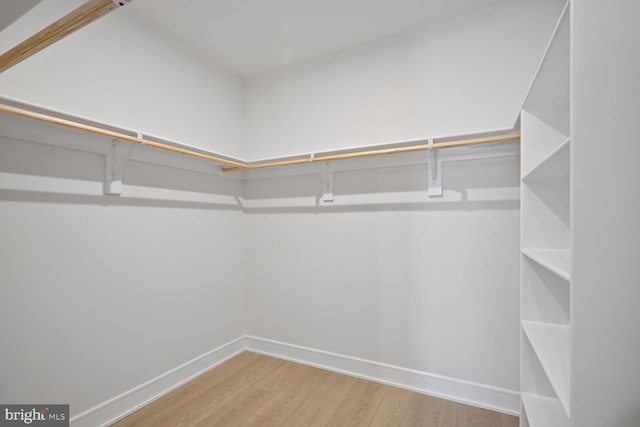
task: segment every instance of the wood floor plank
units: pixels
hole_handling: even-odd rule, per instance
[[[296,412],[309,398],[327,379],[331,374],[327,371],[302,365],[298,365],[299,369],[292,373],[288,382],[282,385],[279,389],[273,390],[276,396],[255,414],[278,423],[283,424],[290,420]]]
[[[295,427],[306,426],[392,426],[451,427],[517,427],[519,418],[408,391],[266,356],[245,352],[217,367],[114,424],[115,427],[224,426],[266,427],[283,426]]]
[[[257,415],[252,415],[246,420],[241,424],[241,427],[279,427],[281,424],[259,416]]]
[[[223,405],[218,406],[215,410],[206,411],[206,416],[200,417],[194,422],[190,424],[196,427],[224,426],[237,426],[242,424],[269,400],[273,397],[272,393],[255,387],[247,387],[243,392],[235,395]]]
[[[428,427],[451,427],[456,426],[457,412],[458,404],[454,402],[429,396],[421,396],[419,404],[415,411],[412,424]]]
[[[368,426],[372,424],[377,410],[383,400],[386,393],[386,387],[380,384],[368,381],[356,379],[353,385],[347,394],[347,397],[337,409],[327,424],[329,426]]]
[[[411,426],[413,421],[413,417],[419,405],[421,395],[407,390],[390,387],[385,396],[385,398],[376,412],[373,422],[371,426],[381,427],[394,426]]]
[[[185,414],[175,426],[192,426],[207,418],[213,413],[218,413],[222,412],[239,399],[251,388],[253,383],[259,380],[286,362],[280,360],[269,358],[261,358],[258,362],[236,374],[226,380],[221,382],[218,386],[210,389],[184,409]],[[251,395],[256,399],[259,395],[256,393]]]
[[[518,427],[518,419],[515,417],[484,409],[472,407],[472,406],[462,404],[458,404],[456,409],[457,415],[457,427]]]
[[[271,372],[253,385],[254,387],[269,391],[280,390],[286,390],[288,385],[297,381],[299,377],[308,373],[307,367],[306,366],[290,362],[285,362],[284,364]]]
[[[346,398],[347,393],[354,383],[356,379],[351,377],[331,372],[328,377],[294,414],[284,425],[296,427],[299,426],[325,426],[338,408]]]

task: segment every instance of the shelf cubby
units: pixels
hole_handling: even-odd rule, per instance
[[[523,178],[530,174],[550,157],[554,157],[554,153],[563,145],[568,143],[569,135],[549,125],[534,115],[523,109],[521,116],[521,136],[522,174]]]
[[[521,268],[522,279],[521,292],[522,296],[521,315],[522,320],[561,324],[568,325],[570,321],[570,283],[564,278],[523,253]]]
[[[522,393],[522,400],[529,427],[570,427],[569,420],[559,400],[553,398],[526,393]]]
[[[526,321],[522,321],[522,326],[524,333],[543,369],[557,397],[566,413],[569,414],[569,362],[570,340],[570,326],[538,322]]]
[[[570,234],[570,204],[569,199],[570,195],[569,182],[552,185],[546,185],[528,184],[523,182],[521,189],[522,226],[522,248],[553,249],[569,250]]]
[[[561,16],[553,36],[537,72],[533,83],[522,108],[561,133],[568,136],[570,132],[570,47],[570,15],[568,11],[568,2]]]
[[[555,147],[552,151],[530,170],[527,174],[522,177],[522,182],[534,185],[554,185],[568,183],[570,179],[570,144],[571,140],[567,137],[563,142]]]

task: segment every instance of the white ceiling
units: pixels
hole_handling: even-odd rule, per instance
[[[135,0],[130,7],[134,7],[151,20],[196,49],[240,75],[247,76],[287,66],[315,57],[345,49],[395,34],[474,8],[493,3],[498,0],[181,0]]]

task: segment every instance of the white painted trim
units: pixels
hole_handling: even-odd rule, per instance
[[[240,353],[245,351],[245,338],[241,336],[164,373],[150,380],[70,418],[70,424],[76,427],[92,427],[109,425],[179,387]]]
[[[429,373],[350,356],[253,336],[241,336],[102,403],[72,417],[69,423],[75,427],[104,426],[111,424],[157,399],[244,351],[249,351],[327,370],[424,394],[512,415],[519,416],[520,406],[520,396],[518,392],[501,388]]]
[[[247,335],[244,340],[249,351],[356,377],[437,397],[512,415],[519,416],[520,408],[520,394],[516,391],[448,377],[340,354],[325,351]]]

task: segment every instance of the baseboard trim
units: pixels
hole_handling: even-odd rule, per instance
[[[146,405],[242,352],[246,350],[245,338],[241,336],[193,359],[154,378],[70,418],[70,424],[76,427],[92,427],[109,425]]]
[[[75,427],[107,426],[137,410],[244,351],[249,351],[380,383],[413,391],[420,393],[512,415],[519,416],[520,404],[519,392],[406,368],[326,351],[253,336],[241,336],[158,376],[125,392],[72,417],[69,423]]]
[[[441,398],[512,415],[519,416],[520,406],[520,394],[515,391],[410,369],[354,357],[252,336],[245,336],[246,350],[253,352],[315,367],[413,391],[423,394]]]

